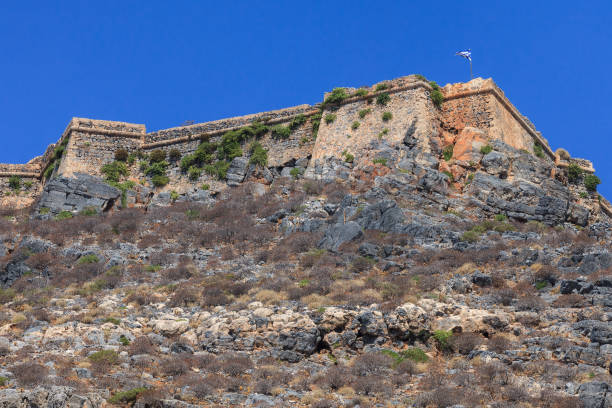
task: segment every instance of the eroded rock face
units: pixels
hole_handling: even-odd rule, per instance
[[[120,190],[109,185],[99,178],[80,173],[74,173],[75,178],[58,177],[51,180],[45,185],[43,192],[37,207],[38,209],[45,208],[49,209],[49,214],[57,214],[63,211],[75,212],[79,212],[87,208],[93,208],[98,212],[102,212],[110,207],[112,207],[116,201],[120,200],[121,194]]]

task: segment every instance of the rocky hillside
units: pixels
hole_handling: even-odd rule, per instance
[[[240,157],[234,158],[226,177],[234,187],[214,192],[203,186],[181,193],[159,193],[142,186],[108,182],[88,175],[52,178],[33,210],[5,211],[0,222],[0,404],[4,407],[101,407],[110,404],[143,407],[217,406],[222,407],[573,407],[602,408],[612,406],[612,232],[605,199],[597,195],[583,172],[555,169],[551,161],[495,140],[481,147],[457,140],[455,146],[466,150],[470,160],[449,161],[441,145],[416,143],[412,126],[398,145],[376,137],[358,152],[369,160],[328,158],[313,166],[312,177],[303,178],[309,158],[274,168],[263,167]]]

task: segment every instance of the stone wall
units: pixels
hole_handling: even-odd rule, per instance
[[[122,148],[130,152],[138,151],[142,145],[145,134],[145,126],[118,122],[73,118],[68,128],[65,136],[70,138],[57,173],[63,176],[69,176],[75,173],[83,173],[93,175],[100,175],[100,169],[103,164],[113,161],[116,150]]]
[[[499,140],[515,148],[533,152],[535,141],[542,146],[544,152],[550,159],[555,160],[555,156],[547,142],[528,119],[521,115],[517,109],[511,104],[504,94],[495,84],[491,78],[487,79],[478,78],[466,83],[449,84],[442,88],[445,99],[442,109],[442,128],[447,132],[458,134],[466,127],[476,128],[485,131],[488,140]]]
[[[25,199],[13,200],[21,205],[36,198],[42,187],[44,170],[53,162],[55,148],[63,142],[67,144],[56,175],[68,177],[77,173],[100,175],[101,166],[114,160],[115,152],[121,148],[131,152],[150,152],[155,149],[178,149],[183,155],[195,152],[203,136],[217,142],[224,133],[258,121],[270,126],[278,124],[286,125],[298,115],[304,115],[309,119],[285,140],[273,139],[269,132],[259,141],[268,151],[268,165],[271,170],[286,174],[294,166],[300,167],[300,172],[307,163],[306,176],[311,178],[327,159],[345,166],[346,153],[353,155],[356,164],[368,165],[384,148],[401,152],[401,144],[419,155],[413,159],[427,167],[437,166],[444,148],[452,144],[454,151],[451,164],[443,162],[439,170],[454,173],[452,164],[467,166],[483,145],[498,139],[512,147],[533,152],[535,141],[542,145],[544,153],[562,167],[568,164],[557,159],[545,140],[529,120],[520,114],[491,79],[478,78],[463,84],[450,84],[441,89],[446,99],[440,108],[434,106],[431,99],[432,87],[423,77],[412,75],[361,88],[366,94],[347,88],[350,96],[340,104],[302,105],[284,109],[178,127],[147,133],[144,125],[120,122],[73,118],[56,144],[49,146],[43,155],[25,164],[0,164],[0,188],[5,190],[10,176],[17,175],[33,182],[33,186],[19,196],[10,191],[5,197],[21,197]],[[194,182],[181,173],[177,163],[173,163],[167,172],[171,183],[164,189],[182,191],[205,183],[224,188],[226,183],[213,180],[205,174]],[[130,168],[130,178],[135,181],[148,184],[137,163]],[[322,114],[317,139],[312,138],[312,116]],[[390,100],[383,106],[377,102],[377,96],[388,93]],[[571,159],[588,171],[593,171],[590,162]],[[326,115],[335,115],[335,120],[326,123]],[[392,116],[383,121],[384,113]],[[361,111],[368,112],[363,116],[359,116]]]
[[[384,140],[391,146],[401,144],[409,131],[426,153],[431,151],[430,138],[437,136],[438,130],[436,111],[429,94],[431,90],[430,85],[414,76],[408,76],[384,83],[387,88],[377,91],[377,85],[364,89],[368,91],[367,95],[355,96],[355,89],[347,89],[353,95],[338,105],[326,106],[323,111],[318,136],[312,154],[312,160],[306,174],[312,176],[316,171],[314,166],[320,166],[326,160],[330,158],[345,160],[347,153],[353,155],[355,162],[371,160],[367,155],[368,147],[373,141]],[[377,103],[378,96],[385,93],[389,95],[389,101],[385,106]],[[335,115],[335,119],[330,123],[326,119],[330,115]],[[382,118],[385,113],[392,115],[387,121]],[[360,112],[367,112],[362,118]]]

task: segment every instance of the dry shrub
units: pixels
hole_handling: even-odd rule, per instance
[[[42,365],[35,362],[26,362],[12,367],[11,371],[17,379],[19,383],[25,386],[38,385],[43,384],[48,374],[48,368]]]
[[[334,365],[327,368],[325,372],[316,378],[315,382],[320,386],[326,389],[334,390],[334,391],[339,389],[351,382],[351,375],[350,371],[346,366],[340,365]]]
[[[536,295],[527,295],[522,297],[517,301],[516,306],[517,310],[522,311],[526,311],[539,312],[543,310],[546,306],[546,302]]]
[[[582,307],[586,305],[586,300],[583,295],[577,294],[565,294],[560,296],[551,304],[555,307],[560,308],[578,308]]]
[[[253,365],[249,357],[250,356],[245,355],[232,353],[228,353],[223,355],[219,357],[219,370],[228,375],[234,377],[246,373],[247,370],[251,369]]]
[[[162,361],[160,365],[160,369],[163,374],[169,376],[178,376],[186,373],[189,369],[189,365],[188,365],[185,357],[180,355],[172,356]]]
[[[483,340],[481,336],[475,333],[467,332],[457,334],[452,337],[452,343],[454,348],[460,353],[466,355],[483,343]]]
[[[180,287],[175,290],[170,299],[168,303],[171,307],[189,306],[188,305],[195,303],[199,300],[199,294],[197,290],[191,286],[184,285]]]
[[[549,283],[554,286],[557,281],[559,276],[559,272],[557,268],[550,265],[542,265],[535,273],[534,271],[533,278],[534,282],[533,283],[545,281]]]
[[[264,366],[256,369],[253,374],[253,383],[254,381],[253,389],[255,392],[267,395],[271,395],[274,388],[282,384],[288,384],[291,379],[291,375],[276,367],[272,366]]]
[[[221,288],[213,286],[208,286],[210,287],[205,287],[202,291],[200,305],[204,307],[207,307],[230,304],[230,300],[225,294]]]
[[[157,349],[152,342],[147,336],[139,336],[132,341],[128,347],[128,352],[130,356],[135,355],[144,354],[148,354],[152,355],[157,353]]]
[[[368,352],[356,357],[352,361],[351,371],[356,376],[364,376],[382,374],[386,372],[393,362],[392,358],[385,354],[372,352]]]
[[[513,300],[516,298],[516,294],[514,290],[510,288],[501,288],[492,292],[492,296],[496,303],[500,304],[504,306],[508,306],[512,304]]]
[[[506,336],[500,335],[494,335],[488,340],[487,345],[488,349],[495,352],[499,354],[503,353],[508,350],[512,347],[512,342]]]
[[[169,281],[174,281],[179,280],[188,279],[194,275],[195,269],[194,264],[181,263],[176,267],[165,270],[162,274],[163,278]]]

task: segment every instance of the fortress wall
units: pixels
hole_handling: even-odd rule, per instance
[[[429,94],[431,90],[429,84],[413,77],[406,77],[393,81],[386,82],[391,88],[376,92],[374,87],[368,88],[369,94],[362,97],[351,97],[338,106],[326,107],[323,113],[319,133],[313,151],[309,171],[318,163],[329,157],[341,159],[345,151],[354,155],[356,161],[360,160],[359,152],[380,136],[393,145],[401,144],[411,126],[415,127],[414,135],[428,152],[429,143],[425,143],[437,127],[435,123],[436,111]],[[388,92],[390,99],[389,103],[385,106],[378,105],[376,101],[377,95]],[[390,112],[394,116],[388,122],[381,119],[384,112]],[[329,114],[336,115],[336,119],[331,123],[326,123],[325,117]],[[372,110],[363,119],[359,117],[359,112],[365,109]],[[353,122],[359,122],[358,129],[352,129]],[[381,134],[385,128],[389,131],[385,134]]]
[[[149,133],[145,136],[143,148],[148,149],[170,143],[174,143],[177,138],[180,141],[196,138],[204,134],[220,134],[249,124],[256,121],[260,121],[269,124],[273,124],[289,120],[299,114],[311,114],[316,110],[311,106],[306,104],[284,109],[271,111],[224,119],[208,122],[172,128]]]
[[[32,173],[15,171],[11,170],[11,171],[0,173],[0,208],[11,209],[23,208],[33,204],[40,195],[42,188],[42,184],[38,178],[39,172]],[[10,177],[17,175],[20,179],[21,185],[18,190],[14,190],[9,184]],[[8,165],[0,165],[0,167],[4,167]],[[11,165],[14,166],[21,166],[19,165]]]
[[[442,126],[445,131],[456,133],[460,133],[464,127],[475,127],[485,131],[490,139],[500,140],[513,147],[533,152],[534,141],[542,145],[544,152],[553,160],[555,156],[547,142],[528,119],[521,115],[490,78],[485,80],[480,77],[467,83],[450,84],[442,88],[445,98],[442,109]]]
[[[70,137],[58,171],[59,175],[68,176],[78,172],[96,175],[100,175],[100,169],[103,164],[113,161],[116,150],[122,148],[130,152],[138,151],[142,144],[145,132],[145,125],[138,125],[121,122],[104,121],[74,118],[71,122],[64,137]]]

